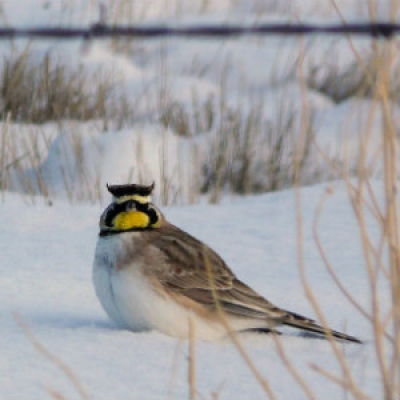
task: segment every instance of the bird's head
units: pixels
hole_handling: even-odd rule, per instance
[[[154,183],[149,186],[135,184],[117,185],[107,185],[107,189],[113,196],[111,204],[105,209],[100,218],[100,236],[103,236],[131,231],[138,231],[159,228],[164,218],[162,214],[155,205],[151,203],[151,194],[155,186]]]

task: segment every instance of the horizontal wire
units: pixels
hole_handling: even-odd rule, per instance
[[[222,24],[218,25],[210,24],[174,27],[168,26],[116,26],[99,23],[94,24],[86,28],[41,27],[29,28],[0,28],[0,39],[23,38],[58,39],[104,39],[112,37],[158,38],[163,37],[204,37],[215,38],[234,37],[246,35],[286,35],[291,36],[296,35],[349,35],[370,36],[376,38],[384,38],[388,39],[400,33],[400,24],[383,22],[375,23],[318,24],[297,24],[275,23],[247,25],[229,24]]]

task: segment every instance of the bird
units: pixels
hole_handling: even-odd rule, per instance
[[[197,340],[212,341],[224,338],[230,333],[254,331],[282,334],[277,328],[286,326],[299,329],[308,335],[348,342],[363,343],[356,337],[322,326],[312,319],[278,307],[237,278],[222,258],[206,244],[169,222],[157,206],[152,203],[151,195],[155,186],[154,182],[150,185],[134,184],[106,185],[112,197],[111,203],[100,216],[99,229],[92,270],[92,278],[96,294],[102,306],[108,315],[119,327],[137,332],[157,330],[167,335],[184,339],[193,337]]]

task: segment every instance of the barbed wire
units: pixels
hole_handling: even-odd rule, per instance
[[[389,39],[400,33],[400,24],[383,22],[375,23],[318,24],[297,24],[275,23],[247,25],[229,24],[216,25],[210,24],[174,27],[168,26],[117,26],[97,23],[85,28],[44,27],[24,28],[0,28],[0,40],[18,38],[63,39],[102,39],[120,37],[145,38],[150,39],[164,37],[184,37],[195,38],[199,37],[216,38],[236,37],[246,35],[285,35],[290,36],[297,35],[358,35]]]

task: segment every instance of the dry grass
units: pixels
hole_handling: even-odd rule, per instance
[[[400,241],[398,183],[398,141],[392,113],[393,85],[389,67],[395,63],[395,49],[393,43],[382,43],[373,42],[374,70],[363,76],[373,76],[373,85],[368,77],[369,84],[355,85],[352,92],[369,96],[379,102],[383,116],[382,137],[383,146],[378,152],[384,163],[385,203],[381,206],[373,190],[367,166],[365,137],[360,134],[360,154],[356,181],[352,179],[347,164],[330,163],[331,171],[345,181],[358,225],[371,297],[371,304],[360,304],[336,272],[333,262],[328,258],[319,230],[319,223],[326,199],[332,193],[328,190],[324,195],[316,212],[313,227],[313,234],[323,262],[333,281],[349,302],[369,323],[373,334],[372,338],[379,369],[381,386],[381,398],[387,400],[398,400],[400,396]],[[300,138],[295,128],[293,110],[283,110],[273,125],[265,123],[261,113],[262,105],[257,103],[249,113],[228,108],[222,99],[216,107],[210,99],[201,105],[194,96],[193,104],[198,111],[193,118],[181,104],[164,102],[160,109],[164,126],[172,129],[182,136],[192,137],[218,126],[214,149],[206,166],[203,192],[210,193],[211,202],[217,202],[226,186],[239,193],[275,190],[289,186],[301,186],[304,168],[308,163],[312,140],[312,119],[307,111],[306,100],[302,114],[302,124]],[[369,394],[360,386],[343,350],[333,338],[328,339],[341,371],[335,374],[316,364],[309,366],[324,378],[342,388],[344,397],[359,400],[370,399]],[[22,162],[28,160],[31,166],[40,164],[41,157],[35,142],[27,142],[25,152],[20,153],[12,152],[16,147],[10,140],[9,125],[4,124],[0,157],[0,184],[2,189],[7,189],[11,178],[10,171],[22,168]],[[278,398],[268,380],[257,369],[237,335],[233,333],[218,303],[208,260],[205,260],[214,297],[221,319],[231,340],[268,398],[273,399]],[[301,281],[307,296],[321,324],[326,326],[326,319],[305,273],[304,260],[304,237],[301,207],[301,191],[297,189],[298,261]],[[314,393],[303,378],[302,371],[296,369],[285,349],[285,343],[278,337],[274,337],[275,346],[283,364],[308,398],[315,399]],[[199,396],[196,390],[196,360],[194,334],[192,326],[189,345],[188,376],[189,398],[194,399]],[[377,281],[384,279],[391,293],[391,308],[385,315],[380,307],[380,295]],[[370,236],[366,223],[373,215],[380,227],[380,237],[378,241]],[[255,156],[261,142],[268,150],[261,164],[254,165]],[[164,203],[169,203],[168,193],[169,177],[163,176]],[[75,154],[84,157],[82,144],[77,138],[74,144]],[[42,194],[49,192],[37,169]],[[257,180],[260,174],[257,168],[261,168],[266,179],[261,183]],[[77,201],[76,193],[70,193],[70,201]],[[70,183],[66,175],[65,186],[68,190]],[[7,114],[8,122],[13,114],[10,110]],[[44,350],[36,345],[38,351],[46,354]],[[85,182],[85,172],[82,168],[82,178]],[[87,193],[81,193],[82,198],[86,198]],[[355,90],[356,86],[364,89]],[[78,384],[72,380],[74,387]]]
[[[50,53],[38,61],[33,58],[28,47],[23,53],[11,56],[4,60],[0,78],[0,117],[3,119],[8,116],[14,121],[40,124],[49,121],[57,121],[63,119],[71,119],[84,121],[96,119],[101,119],[105,120],[109,117],[107,113],[108,106],[107,100],[111,93],[112,89],[110,82],[100,75],[94,77],[90,75],[81,67],[71,70],[56,60]],[[92,80],[97,83],[93,86],[88,83]]]
[[[201,102],[195,92],[193,92],[191,110],[190,110],[183,104],[176,101],[169,101],[160,109],[160,121],[165,128],[170,129],[180,136],[189,138],[211,130],[217,118],[214,102],[214,98],[211,96]]]
[[[67,378],[71,385],[76,391],[79,395],[82,400],[88,400],[90,398],[85,389],[71,368],[67,365],[57,356],[52,353],[37,339],[28,326],[18,314],[14,314],[14,318],[23,333],[39,354],[40,354],[61,371],[62,374]],[[51,397],[57,400],[62,399],[67,399],[66,397],[50,386],[47,390]]]
[[[392,112],[392,77],[390,73],[394,61],[394,43],[383,43],[373,42],[372,47],[376,68],[374,83],[370,88],[372,97],[378,101],[383,115],[382,138],[383,146],[378,153],[383,162],[386,201],[384,206],[380,206],[367,173],[367,159],[368,135],[360,134],[360,157],[358,165],[358,180],[352,180],[346,165],[341,168],[332,163],[330,167],[338,172],[347,185],[349,196],[359,228],[360,237],[364,252],[364,260],[370,288],[371,304],[360,304],[335,271],[332,261],[328,259],[319,234],[318,223],[326,198],[331,192],[327,191],[322,199],[315,218],[313,231],[315,240],[325,266],[333,280],[352,306],[369,322],[373,333],[373,344],[378,362],[378,367],[381,377],[381,399],[394,400],[400,398],[400,354],[399,350],[400,336],[400,281],[399,277],[400,265],[400,231],[398,209],[399,203],[397,187],[399,182],[398,173],[397,135]],[[341,368],[341,375],[335,375],[318,365],[311,366],[314,370],[330,381],[340,386],[345,394],[357,399],[370,399],[369,395],[357,383],[353,372],[343,353],[335,341],[330,340],[333,352]],[[326,326],[324,315],[305,274],[303,258],[303,225],[301,213],[301,194],[297,191],[298,217],[299,267],[305,292],[321,323]],[[383,279],[392,292],[392,305],[387,315],[383,312],[380,305],[380,295],[377,282]],[[367,227],[367,221],[373,215],[380,228],[380,240],[373,239]],[[389,260],[384,256],[389,253]]]
[[[222,195],[223,191],[227,189],[236,193],[243,194],[275,191],[294,186],[298,173],[302,183],[309,183],[309,176],[318,177],[318,167],[310,166],[310,156],[312,149],[313,135],[311,117],[307,122],[307,143],[300,157],[296,152],[296,145],[298,134],[298,110],[286,106],[282,103],[274,120],[267,120],[262,116],[263,104],[258,103],[253,106],[249,113],[239,109],[234,110],[227,108],[220,110],[222,115],[209,158],[204,167],[204,183],[202,189],[204,193],[210,192],[210,201],[214,203],[218,202]]]
[[[39,126],[27,133],[22,144],[16,141],[15,135],[10,135],[5,131],[18,129],[14,122],[40,124],[56,120],[60,131],[70,131],[72,153],[67,149],[61,149],[60,157],[65,161],[62,180],[67,199],[72,202],[83,201],[101,201],[100,176],[90,179],[86,169],[89,162],[87,158],[77,123],[69,126],[66,120],[84,121],[91,120],[100,121],[102,130],[111,130],[134,125],[136,121],[135,106],[129,98],[123,95],[123,89],[106,76],[89,74],[81,67],[73,71],[59,63],[49,54],[38,60],[28,46],[24,53],[6,58],[1,78],[0,112],[3,117],[2,151],[0,155],[0,188],[5,190],[11,187],[30,195],[40,194],[50,198],[56,191],[52,184],[42,173],[41,164],[44,160],[51,141],[46,142],[46,151],[38,151],[37,141],[44,139]],[[240,194],[273,191],[292,186],[294,182],[296,123],[296,110],[285,108],[283,103],[275,120],[264,120],[262,100],[249,100],[253,105],[250,111],[239,108],[233,109],[227,106],[228,92],[221,82],[221,97],[200,99],[195,91],[190,105],[180,103],[173,99],[168,91],[166,72],[160,60],[159,105],[149,118],[149,122],[160,122],[163,127],[184,138],[195,138],[214,131],[214,140],[209,145],[211,150],[204,159],[197,148],[193,146],[193,169],[188,179],[180,170],[179,187],[171,192],[173,176],[169,176],[167,141],[161,155],[163,166],[160,172],[161,204],[193,202],[203,193],[209,193],[211,202],[218,203],[225,188]],[[308,162],[311,149],[307,146],[300,162],[302,167],[313,165]],[[136,162],[140,171],[141,150],[138,142]],[[79,194],[73,186],[78,179],[80,183]],[[310,119],[308,134],[312,137],[312,123]],[[75,165],[78,166],[79,174],[75,175]],[[316,169],[311,175],[318,178]],[[142,112],[139,119],[147,118]]]
[[[160,123],[163,128],[170,130],[182,138],[197,138],[205,134],[212,137],[206,152],[199,151],[193,144],[193,167],[189,178],[183,177],[182,170],[173,173],[180,174],[179,187],[172,190],[172,181],[176,180],[168,169],[167,147],[162,151],[163,165],[160,172],[161,204],[194,202],[203,194],[207,194],[211,203],[218,203],[226,191],[242,194],[275,191],[301,184],[311,184],[340,177],[336,170],[327,168],[316,160],[319,156],[314,142],[313,117],[309,112],[305,125],[306,138],[301,154],[297,150],[296,145],[299,135],[299,110],[289,106],[283,100],[275,117],[266,119],[263,114],[264,104],[262,99],[246,98],[244,102],[251,105],[250,109],[227,106],[230,94],[222,77],[219,97],[201,98],[193,91],[191,104],[179,103],[168,91],[164,52],[160,49],[159,103],[155,109],[137,112],[137,104],[146,102],[146,90],[134,101],[124,94],[124,89],[105,73],[90,74],[82,67],[71,69],[60,63],[50,54],[37,61],[29,47],[22,53],[6,58],[0,79],[0,114],[8,126],[15,121],[39,124],[50,121],[76,120],[80,121],[95,120],[100,121],[102,130],[116,130],[143,122]],[[0,155],[0,189],[6,189],[11,186],[18,186],[24,193],[48,195],[55,192],[48,181],[41,175],[40,164],[43,160],[35,145],[38,135],[33,133],[26,137],[22,152],[11,151],[6,153],[5,148],[16,148],[11,135],[2,135],[2,151]],[[373,97],[378,77],[379,66],[371,52],[371,56],[361,67],[356,63],[347,71],[333,70],[323,82],[313,80],[312,75],[308,79],[307,85],[326,93],[338,102],[349,96],[360,95]],[[81,167],[81,175],[72,177],[69,165],[65,166],[63,182],[69,201],[97,201],[102,199],[98,186],[101,182],[101,176],[95,176],[95,190],[91,189],[85,165],[88,161],[78,135],[71,135],[76,153],[74,158]],[[72,189],[71,180],[81,180],[81,192],[77,193]],[[391,84],[388,97],[392,99],[396,92],[396,84]],[[136,167],[140,169],[140,149],[138,144]],[[34,173],[26,175],[26,163]],[[354,177],[360,172],[355,167],[352,172]],[[398,82],[392,73],[392,82]],[[17,179],[18,185],[11,183]]]
[[[380,68],[379,63],[372,50],[371,54],[362,56],[363,62],[361,66],[359,60],[354,61],[344,68],[335,63],[330,63],[316,67],[309,75],[307,79],[307,86],[326,95],[337,103],[342,102],[351,98],[366,98],[373,99],[376,86],[379,80]],[[395,65],[394,63],[391,68],[392,82],[388,95],[390,100],[400,105],[400,63],[398,59]],[[323,70],[323,78],[318,77]]]
[[[21,132],[19,128],[10,123],[10,116],[0,125],[1,148],[0,157],[0,191],[19,188],[26,194],[31,195],[36,192],[36,187],[40,187],[40,193],[47,197],[47,188],[40,171],[40,167],[49,148],[52,138],[46,131],[41,129],[39,126],[29,125],[25,126],[25,131]],[[25,172],[29,169],[35,172],[28,178]]]
[[[371,298],[370,304],[361,304],[336,272],[333,261],[328,258],[319,230],[319,221],[324,209],[325,202],[332,193],[331,187],[325,192],[316,211],[313,227],[314,238],[322,260],[333,281],[352,306],[370,324],[372,335],[372,345],[375,351],[381,386],[381,398],[387,400],[396,400],[400,398],[400,237],[398,184],[399,186],[399,161],[397,132],[393,117],[393,106],[391,94],[393,76],[389,72],[395,60],[395,43],[383,43],[373,42],[374,57],[377,67],[375,84],[371,86],[371,97],[378,101],[383,115],[382,130],[382,147],[376,151],[384,164],[385,202],[380,204],[372,187],[367,164],[368,135],[360,134],[360,154],[356,181],[349,172],[349,160],[341,165],[330,163],[333,173],[342,178],[347,185],[349,197],[359,229],[359,237],[362,245]],[[340,387],[344,397],[359,400],[371,400],[371,397],[359,383],[357,372],[353,369],[342,347],[333,338],[328,336],[328,340],[339,367],[339,373],[333,373],[321,365],[313,364],[308,366],[328,381]],[[301,280],[305,293],[321,324],[327,328],[326,318],[305,272],[304,257],[304,235],[301,192],[300,188],[296,191],[298,238],[298,262]],[[277,398],[269,384],[254,366],[245,349],[230,328],[222,309],[218,307],[221,317],[221,321],[233,343],[264,390],[267,398],[272,399]],[[315,395],[303,377],[303,372],[295,367],[285,349],[285,343],[278,337],[274,336],[277,352],[287,369],[309,400],[316,399]],[[303,154],[307,140],[308,110],[304,101],[303,118],[303,129],[297,143],[298,153]],[[385,282],[391,293],[391,303],[388,311],[383,311],[381,304],[381,295],[378,281]],[[380,238],[373,237],[368,228],[368,222],[373,217],[380,228]],[[209,283],[213,289],[214,280],[209,266]],[[214,287],[214,300],[218,306],[218,298]],[[295,176],[300,176],[300,171],[296,171]],[[325,158],[329,164],[329,157],[325,154]]]
[[[319,222],[326,200],[333,192],[330,188],[325,192],[316,211],[313,227],[313,234],[323,262],[334,282],[349,302],[369,323],[372,333],[372,343],[367,345],[374,346],[380,376],[381,390],[380,398],[387,400],[395,400],[400,399],[400,238],[398,184],[398,157],[396,144],[397,139],[390,111],[390,107],[386,69],[381,68],[380,84],[376,86],[376,94],[387,117],[384,121],[383,132],[384,145],[380,154],[385,164],[385,203],[380,206],[372,187],[371,181],[367,174],[361,174],[358,180],[352,179],[346,168],[341,169],[341,175],[347,186],[350,200],[359,229],[360,239],[363,248],[365,265],[372,301],[368,304],[360,304],[335,270],[334,263],[328,257],[319,230]],[[334,373],[318,363],[307,366],[328,381],[340,387],[343,393],[343,398],[350,398],[358,400],[373,400],[358,381],[358,374],[347,357],[343,347],[329,334],[327,338],[340,370]],[[301,189],[296,191],[298,238],[298,262],[301,280],[305,293],[317,316],[320,323],[327,328],[327,320],[305,272],[304,257],[304,236]],[[276,395],[267,379],[259,373],[236,334],[232,332],[226,317],[221,309],[214,285],[214,280],[209,263],[205,260],[209,275],[209,280],[221,320],[232,342],[265,392],[266,398],[275,399]],[[288,372],[308,399],[315,400],[316,397],[311,387],[304,378],[304,372],[296,367],[292,361],[293,356],[286,351],[284,341],[279,336],[273,335],[277,353]],[[385,280],[391,294],[392,302],[388,311],[384,312],[381,307],[381,294],[377,282]],[[382,67],[390,62],[390,45],[377,48]],[[380,229],[380,239],[373,238],[367,227],[370,217],[375,217]],[[333,164],[332,169],[338,169],[337,165]]]

